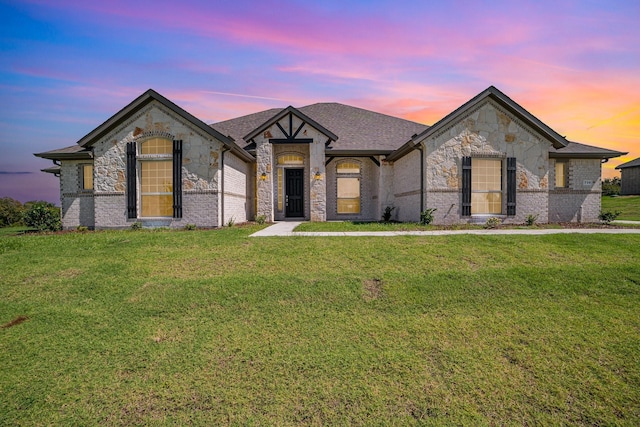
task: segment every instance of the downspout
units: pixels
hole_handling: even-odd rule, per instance
[[[416,147],[420,152],[420,212],[423,212],[425,210],[424,205],[424,150],[422,144],[418,144]]]
[[[221,199],[220,204],[221,209],[220,218],[221,218],[220,227],[224,226],[224,201],[225,197],[224,188],[224,153],[231,150],[227,148],[221,151],[220,168],[221,173],[220,186],[221,192],[220,190],[220,195]]]

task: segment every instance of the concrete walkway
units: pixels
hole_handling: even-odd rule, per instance
[[[640,228],[618,229],[577,228],[553,229],[493,229],[449,230],[417,231],[380,231],[358,232],[296,232],[292,231],[303,222],[288,222],[278,222],[262,230],[250,235],[250,237],[291,236],[378,236],[382,237],[389,236],[436,236],[469,234],[474,235],[538,235],[561,234],[640,234]]]

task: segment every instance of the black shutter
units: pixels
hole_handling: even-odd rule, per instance
[[[461,211],[462,216],[471,216],[471,157],[463,157],[462,160],[462,213]]]
[[[182,161],[182,140],[174,140],[173,143],[173,218],[182,218],[182,167],[181,169]]]
[[[126,170],[127,182],[127,218],[132,219],[137,218],[137,203],[136,180],[136,144],[130,141],[127,145],[127,152],[126,150],[127,158]]]
[[[516,158],[511,157],[506,159],[507,161],[507,216],[516,216],[516,173],[517,167]]]

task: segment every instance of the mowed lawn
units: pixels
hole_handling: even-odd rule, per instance
[[[473,236],[345,238],[341,237],[247,238],[257,227],[236,227],[215,231],[129,231],[0,237],[0,380],[0,425],[563,425],[638,425],[640,421],[640,235]]]
[[[623,220],[629,220],[640,221],[640,196],[616,196],[618,197],[602,196],[602,210],[605,211],[613,211],[611,212],[619,211],[621,215],[616,219]]]

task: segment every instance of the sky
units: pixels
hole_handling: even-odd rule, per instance
[[[615,166],[640,156],[640,2],[636,0],[509,1],[301,0],[193,0],[174,1],[152,0],[34,0],[0,1],[0,194],[22,201],[45,200],[59,204],[59,178],[39,171],[53,164],[32,154],[72,145],[150,87],[208,124],[275,107],[302,106],[318,102],[339,102],[431,125],[492,84],[569,140],[630,153],[603,164],[603,178],[620,175]]]

